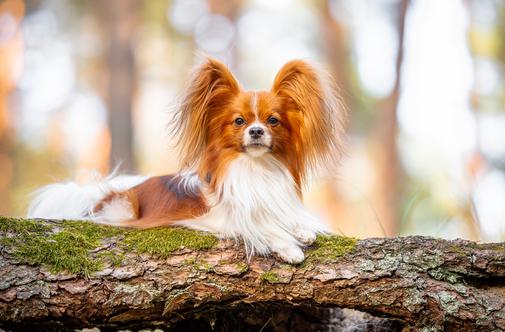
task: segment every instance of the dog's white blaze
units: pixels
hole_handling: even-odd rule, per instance
[[[239,238],[243,240],[249,256],[255,253],[266,254],[273,251],[294,262],[303,260],[303,253],[299,247],[301,243],[297,240],[296,236],[300,230],[313,233],[326,231],[325,227],[305,209],[297,194],[295,184],[291,176],[284,166],[269,154],[262,158],[252,158],[247,155],[243,155],[232,162],[222,183],[215,194],[207,196],[207,201],[213,205],[209,213],[195,219],[182,221],[178,223],[191,228],[212,232],[224,237],[230,237]]]
[[[254,114],[255,114],[256,120],[259,118],[258,99],[258,94],[255,92],[253,92],[251,100],[251,108]]]

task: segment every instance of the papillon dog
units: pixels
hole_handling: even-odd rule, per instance
[[[303,207],[302,191],[307,182],[337,163],[341,153],[345,112],[339,101],[334,84],[328,76],[302,60],[289,61],[277,73],[271,91],[252,92],[243,90],[233,75],[224,64],[208,57],[194,72],[172,122],[172,128],[180,148],[181,170],[178,174],[151,177],[131,176],[111,176],[93,183],[81,185],[73,182],[47,185],[37,192],[28,212],[29,218],[70,219],[88,219],[96,222],[141,228],[164,226],[181,226],[214,233],[218,236],[242,240],[249,258],[254,254],[264,255],[273,252],[286,262],[298,263],[304,260],[303,246],[314,242],[318,233],[329,229]]]

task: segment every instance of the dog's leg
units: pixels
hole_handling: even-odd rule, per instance
[[[310,245],[314,243],[316,239],[317,235],[315,231],[312,230],[301,225],[298,225],[295,229],[293,233],[293,236],[299,241],[305,245]]]
[[[301,248],[297,245],[293,243],[280,241],[276,240],[271,244],[271,248],[272,252],[276,253],[283,261],[294,264],[301,263],[305,258],[304,254]]]

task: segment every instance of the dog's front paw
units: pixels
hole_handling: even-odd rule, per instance
[[[315,241],[317,236],[315,232],[301,228],[297,228],[299,229],[296,229],[294,235],[298,241],[299,241],[305,245],[310,245],[314,243]]]
[[[302,249],[297,246],[291,246],[280,249],[274,251],[282,260],[288,263],[295,264],[302,263],[305,258],[304,254],[302,250]]]

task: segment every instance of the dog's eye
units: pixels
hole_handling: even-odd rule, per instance
[[[267,121],[267,123],[273,126],[277,125],[279,122],[279,120],[277,118],[273,117],[269,117]]]
[[[245,124],[245,120],[243,118],[239,117],[234,120],[234,121],[236,125],[241,126],[244,124]]]

